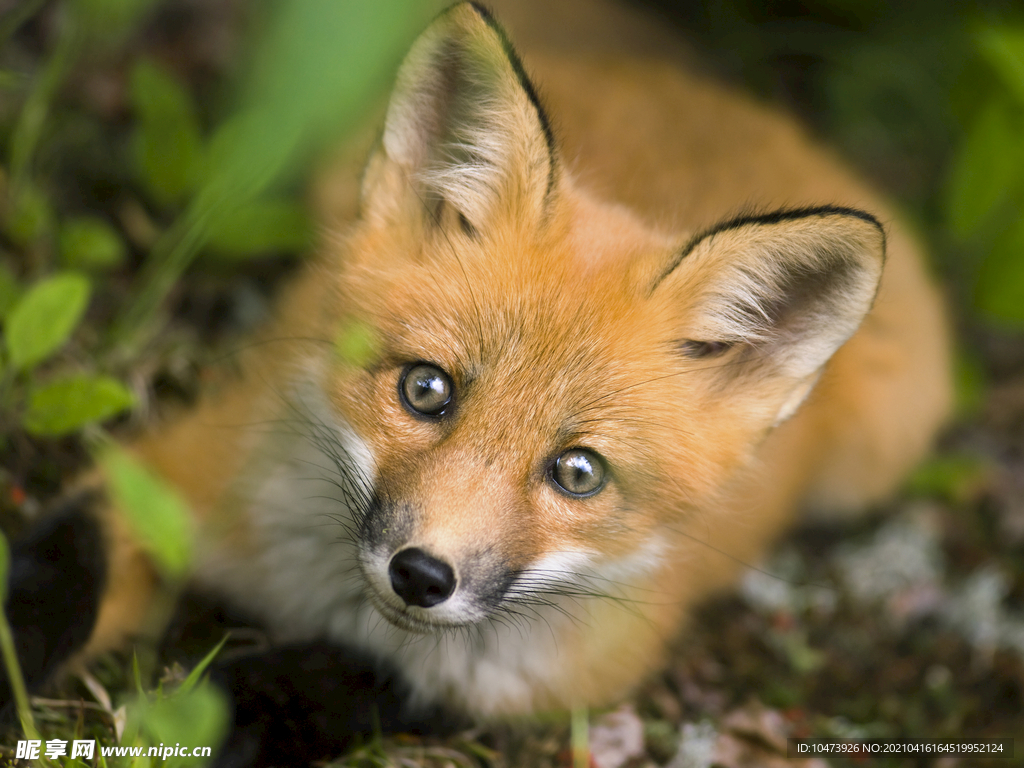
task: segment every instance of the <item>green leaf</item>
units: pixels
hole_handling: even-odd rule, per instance
[[[132,407],[134,403],[133,393],[117,380],[106,376],[77,375],[52,381],[32,391],[29,397],[28,409],[24,417],[24,425],[27,431],[38,436],[53,436],[71,433],[88,424],[102,421]]]
[[[217,141],[223,151],[211,153],[210,173],[196,202],[210,211],[235,202],[256,198],[272,184],[293,172],[299,165],[308,162],[313,150],[327,142],[336,142],[344,129],[351,128],[390,83],[395,67],[413,39],[445,3],[434,0],[396,0],[388,3],[324,2],[316,0],[296,0],[275,5],[254,50],[253,65],[241,101],[243,106]]]
[[[141,178],[158,203],[168,205],[181,202],[200,182],[203,170],[203,147],[194,105],[188,91],[170,74],[152,62],[140,61],[132,72],[131,83],[132,102],[139,120],[139,126],[135,136],[135,148],[137,167]]]
[[[172,749],[177,744],[193,746],[210,746],[215,749],[223,739],[229,723],[228,706],[225,695],[213,685],[203,684],[183,695],[173,695],[150,702],[138,700],[134,707],[141,717],[142,727],[154,745],[162,744]],[[196,758],[168,756],[158,764],[170,767],[180,765],[196,765]]]
[[[83,216],[70,219],[62,226],[59,238],[60,253],[64,267],[88,270],[103,270],[116,267],[124,261],[126,254],[126,247],[119,233],[109,223],[98,217]]]
[[[295,253],[305,250],[310,244],[312,228],[305,208],[294,201],[285,199],[258,199],[234,209],[229,209],[210,221],[208,232],[208,248],[214,255],[225,258],[237,258],[273,252]]]
[[[145,467],[136,459],[120,448],[109,446],[100,454],[99,463],[104,472],[116,506],[165,575],[177,580],[183,577],[191,561],[193,542],[192,522],[186,503],[172,487]]]
[[[16,278],[11,270],[4,264],[0,261],[0,321],[4,320],[17,301],[21,293],[21,288]]]
[[[26,185],[15,195],[10,209],[4,223],[4,231],[15,244],[23,246],[40,240],[52,229],[54,216],[50,202],[44,193],[34,186]]]
[[[384,3],[295,0],[269,4],[261,39],[253,41],[251,73],[239,98],[240,110],[216,129],[210,140],[202,183],[183,214],[156,245],[132,301],[119,317],[112,334],[122,346],[131,346],[146,331],[170,287],[206,244],[207,225],[231,209],[266,195],[283,183],[294,182],[328,144],[334,144],[361,121],[391,82],[396,66],[412,40],[444,4],[439,0],[395,0]]]
[[[1005,25],[982,30],[978,36],[979,49],[983,56],[996,71],[1007,88],[1013,93],[1020,103],[1024,106],[1024,27]]]
[[[34,284],[15,306],[8,317],[6,327],[8,353],[11,364],[22,371],[43,360],[66,342],[82,317],[88,302],[90,290],[89,283],[83,276],[72,273],[61,273]]]
[[[336,354],[344,364],[356,368],[365,367],[376,355],[378,346],[375,334],[371,326],[358,322],[350,322],[342,327],[335,338],[334,349]]]
[[[132,662],[132,677],[136,692],[140,697],[145,695],[145,688],[142,682],[142,676],[137,651],[133,649]]]
[[[1010,330],[1024,330],[1024,220],[1019,220],[1013,228],[997,241],[981,268],[975,290],[975,306],[984,318],[992,323]]]
[[[956,232],[965,238],[978,230],[1021,184],[1021,162],[1024,146],[1021,122],[1004,100],[994,100],[978,115],[953,163],[946,199],[947,217]]]

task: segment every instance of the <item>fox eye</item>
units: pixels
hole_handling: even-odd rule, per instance
[[[595,453],[587,449],[575,448],[564,452],[555,461],[550,473],[551,478],[559,489],[572,496],[581,497],[591,496],[601,490],[605,483],[606,473],[602,459]]]
[[[681,343],[681,347],[685,356],[692,358],[700,358],[715,357],[729,350],[732,345],[728,342],[720,341],[702,341],[688,340]]]
[[[430,417],[441,416],[451,403],[454,388],[450,378],[445,372],[436,366],[426,363],[418,363],[407,369],[399,382],[399,392],[402,403],[415,414]]]

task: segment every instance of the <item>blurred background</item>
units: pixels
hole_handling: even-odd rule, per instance
[[[632,0],[689,40],[710,72],[796,114],[890,196],[931,251],[934,269],[950,300],[958,338],[958,415],[934,458],[915,475],[889,517],[906,524],[895,532],[878,518],[837,533],[805,528],[786,545],[770,569],[794,588],[773,603],[751,581],[740,596],[710,605],[702,615],[682,661],[631,705],[646,738],[636,764],[666,764],[679,756],[679,730],[710,716],[717,729],[752,700],[785,718],[787,733],[945,735],[1013,735],[1024,699],[1024,191],[1024,8],[1012,1],[858,0]],[[399,58],[441,4],[416,0],[367,3],[303,0],[0,0],[0,524],[17,534],[89,460],[85,446],[103,430],[130,434],[159,411],[189,405],[198,396],[202,368],[267,314],[276,284],[307,256],[318,232],[306,205],[310,170],[366,112],[380,106]],[[870,566],[873,546],[893,557],[924,557],[930,567],[889,590],[911,604],[925,583],[940,601],[915,612],[848,594],[843,569]],[[834,583],[831,609],[821,608],[799,584]],[[536,746],[535,764],[557,764],[561,741],[551,748]]]
[[[308,172],[329,137],[340,135],[381,99],[402,50],[442,3],[406,0],[377,5],[251,0],[9,0],[0,7],[0,317],[5,317],[28,288],[63,271],[85,279],[54,288],[66,310],[87,308],[91,339],[82,350],[102,371],[124,377],[171,318],[188,318],[209,338],[259,312],[266,288],[308,249],[314,231],[303,203]],[[963,344],[960,371],[965,398],[971,399],[986,376],[1008,374],[1024,365],[1024,218],[1024,12],[1010,0],[951,2],[856,0],[711,0],[703,3],[633,0],[685,35],[713,73],[795,113],[894,198],[927,243],[955,308]],[[128,396],[108,380],[75,390],[94,406],[87,412],[44,415],[45,402],[23,383],[81,328],[70,310],[57,339],[32,341],[6,323],[0,425],[34,434],[68,433],[126,406]],[[241,291],[224,295],[217,286],[225,275]]]
[[[795,112],[894,197],[932,246],[938,271],[944,276],[966,326],[1004,333],[1007,345],[1017,349],[1024,313],[1024,225],[1021,168],[1024,55],[1024,8],[1011,0],[955,2],[848,0],[768,1],[716,0],[700,3],[648,0],[643,3],[680,26],[724,76]],[[1006,350],[1008,366],[1020,365],[1020,357]]]

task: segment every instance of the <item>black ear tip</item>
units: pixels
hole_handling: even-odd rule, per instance
[[[678,267],[681,262],[701,244],[722,233],[750,226],[773,225],[809,218],[850,217],[866,222],[876,229],[880,237],[881,258],[884,264],[886,254],[887,232],[881,221],[871,213],[861,209],[837,205],[823,205],[806,207],[786,208],[768,211],[748,209],[699,232],[690,239],[676,255],[665,270],[658,276],[648,291],[652,293],[662,281]]]
[[[467,12],[470,12],[476,16],[488,26],[494,29],[502,30],[493,12],[486,6],[474,0],[466,0],[462,2],[457,2],[449,6],[443,10],[436,16],[434,21],[457,14],[462,14],[463,18],[467,18]]]
[[[495,18],[492,11],[482,4],[474,0],[470,0],[467,4],[472,8],[489,24],[495,24]]]
[[[874,226],[885,240],[885,229],[880,220],[872,214],[861,209],[836,205],[823,205],[806,207],[786,208],[765,212],[746,212],[721,222],[695,236],[687,246],[688,250],[706,238],[725,231],[751,225],[770,225],[807,218],[841,216],[856,218]]]

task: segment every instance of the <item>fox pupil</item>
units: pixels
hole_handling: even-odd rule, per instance
[[[429,416],[440,416],[451,402],[453,388],[450,378],[439,368],[430,364],[422,363],[413,366],[403,376],[399,388],[402,401],[415,414]]]
[[[591,451],[584,449],[572,449],[562,454],[556,461],[552,473],[552,478],[557,486],[572,496],[589,496],[599,491],[603,486],[605,478],[603,465],[599,457]]]

